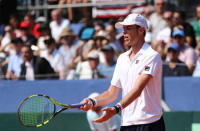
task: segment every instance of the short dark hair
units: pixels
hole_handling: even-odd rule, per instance
[[[28,48],[31,53],[33,52],[33,51],[31,47],[31,45],[24,45],[23,48]]]
[[[136,29],[138,29],[142,27],[138,25],[137,26],[136,24]],[[146,34],[146,30],[144,30],[144,37]]]
[[[20,38],[12,38],[11,41],[11,43],[16,44],[23,44],[24,43],[22,39]]]

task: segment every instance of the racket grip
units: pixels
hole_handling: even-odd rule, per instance
[[[84,106],[84,104],[82,103],[79,103],[75,104],[71,104],[71,108],[78,108],[82,106]]]

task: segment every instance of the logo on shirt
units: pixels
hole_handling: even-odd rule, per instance
[[[136,60],[135,64],[138,64],[139,62],[139,60]]]
[[[149,71],[150,69],[150,67],[149,66],[145,66],[145,71]]]

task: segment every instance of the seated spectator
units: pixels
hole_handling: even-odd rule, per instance
[[[35,19],[33,14],[29,13],[27,13],[26,15],[25,13],[24,20],[25,21],[29,22],[29,29],[31,34],[36,38],[40,37],[41,34],[38,29],[40,25],[37,23],[35,23]]]
[[[62,44],[59,49],[60,54],[64,57],[64,64],[65,72],[64,70],[65,74],[65,78],[66,77],[69,71],[75,67],[71,67],[70,62],[76,51],[80,44],[80,41],[75,39],[75,35],[73,31],[68,27],[66,28],[64,28],[60,35],[60,36],[59,40]]]
[[[9,19],[9,23],[13,30],[14,36],[17,37],[17,38],[21,36],[20,25],[19,19],[18,15],[14,14],[12,15],[11,15]]]
[[[196,67],[195,68],[192,76],[195,77],[200,77],[200,53],[199,51],[198,58],[198,59],[196,63]]]
[[[40,27],[37,29],[41,32],[41,36],[38,38],[37,45],[38,48],[37,55],[42,57],[43,55],[47,54],[47,49],[44,42],[46,36],[47,37],[51,37],[51,32],[48,24],[46,23],[40,24]]]
[[[96,36],[99,31],[104,30],[105,30],[104,22],[99,20],[98,20],[94,26],[94,32],[95,30],[94,36]]]
[[[25,44],[30,45],[36,45],[37,41],[37,39],[31,34],[30,29],[30,23],[27,21],[22,21],[20,24],[21,33],[21,37],[20,38],[22,39]]]
[[[1,51],[7,54],[8,55],[12,53],[13,52],[11,44],[10,44],[12,39],[14,38],[14,35],[12,27],[10,25],[6,25],[4,29],[5,34],[4,35],[1,41],[0,42],[0,51]]]
[[[170,44],[171,36],[172,20],[172,15],[173,15],[171,11],[166,11],[164,14],[163,18],[164,18],[166,25],[167,26],[160,31],[158,33],[155,41],[152,45],[153,48],[157,51],[158,51],[161,56],[162,60],[164,60],[166,55],[165,48],[165,47],[169,42]]]
[[[192,24],[195,34],[195,36],[197,44],[200,44],[200,3],[196,8],[196,19]]]
[[[87,119],[91,130],[94,131],[120,131],[120,122],[121,120],[119,115],[117,115],[119,114],[115,115],[108,120],[104,122],[100,123],[93,122],[93,120],[96,120],[102,113],[101,109],[103,108],[101,107],[93,107],[93,108],[87,111]],[[93,98],[93,99],[99,95],[100,94],[95,92],[91,94],[87,97],[89,98]]]
[[[151,15],[149,19],[149,20],[151,24],[152,30],[152,42],[154,43],[156,39],[158,32],[164,28],[165,28],[166,24],[164,18],[163,20],[163,16],[165,9],[166,5],[165,0],[155,0],[155,5],[154,3],[155,11],[155,12],[151,14]]]
[[[27,80],[44,79],[48,79],[57,78],[57,76],[48,61],[44,58],[36,56],[34,56],[33,52],[30,46],[28,45],[26,45],[22,47],[22,57],[24,61],[21,66],[21,70],[20,77],[21,80]]]
[[[54,39],[47,36],[44,41],[45,45],[47,49],[46,55],[41,56],[45,58],[46,58],[56,73],[58,74],[59,78],[60,79],[64,79],[64,59],[62,55],[58,51],[56,47],[56,44]]]
[[[6,74],[6,79],[11,80],[18,80],[21,72],[21,64],[23,63],[22,54],[21,50],[24,44],[22,40],[20,39],[22,38],[13,38],[11,42],[15,51],[15,53],[11,54],[10,53],[8,64],[8,68]]]
[[[105,59],[104,63],[100,63],[98,67],[98,69],[101,73],[101,74],[107,78],[110,78],[111,80],[115,67],[116,63],[115,58],[115,52],[113,48],[109,43],[108,45],[104,45],[101,49],[102,53],[103,51],[104,59]]]
[[[78,36],[80,40],[86,41],[92,38],[95,32],[93,22],[93,20],[90,15],[86,15],[84,16],[82,21],[84,22],[82,23],[86,23],[84,24],[86,25],[81,28],[79,33]]]
[[[196,62],[198,58],[196,53],[192,47],[185,44],[185,35],[183,30],[176,30],[172,32],[173,41],[174,43],[179,45],[180,49],[179,58],[180,61],[184,62],[187,66],[191,74],[192,74],[195,67]]]
[[[168,48],[167,56],[169,59],[170,60],[164,63],[163,64],[163,76],[186,76],[190,75],[189,71],[186,65],[187,64],[185,64],[178,59],[179,53],[180,50],[179,45],[175,44],[176,43],[171,43],[169,47]]]
[[[49,26],[50,26],[52,36],[57,42],[58,40],[60,35],[63,29],[68,27],[70,23],[70,21],[62,16],[62,11],[58,9],[56,9],[51,12],[51,17],[52,21],[51,21]]]
[[[79,79],[91,79],[104,78],[104,76],[102,76],[97,68],[99,64],[99,52],[96,50],[92,50],[88,55],[88,60],[86,61],[80,62],[77,66],[75,73],[76,73],[76,77]]]
[[[194,48],[195,48],[196,45],[195,34],[192,26],[189,22],[188,24],[185,20],[187,19],[185,17],[186,13],[182,11],[175,11],[173,14],[172,23],[173,21],[173,26],[182,26],[184,31],[186,44]]]
[[[123,48],[122,44],[121,46],[119,40],[116,39],[117,33],[117,31],[114,25],[113,24],[109,24],[107,25],[105,30],[106,30],[107,37],[105,37],[109,40],[109,44],[113,44],[112,45],[116,53],[119,54],[124,51]]]

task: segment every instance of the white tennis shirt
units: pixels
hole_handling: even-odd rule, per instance
[[[143,124],[151,123],[156,121],[160,119],[162,115],[162,109],[160,103],[160,90],[162,67],[162,61],[160,56],[157,52],[152,49],[150,45],[144,43],[142,47],[138,53],[136,54],[132,60],[130,60],[129,55],[131,53],[131,49],[128,51],[120,55],[117,61],[117,62],[111,83],[111,85],[121,88],[122,88],[122,98],[135,87],[134,86],[136,80],[140,74],[148,74],[152,76],[152,79],[151,79],[143,90],[140,96],[124,109],[122,111],[122,118],[121,125],[124,126]]]

